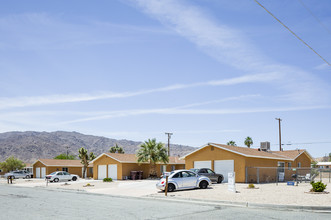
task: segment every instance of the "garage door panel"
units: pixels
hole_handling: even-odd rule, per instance
[[[107,177],[107,165],[98,165],[98,179],[101,180],[102,180]]]
[[[212,168],[211,164],[212,165],[211,161],[194,161],[194,168],[198,169],[201,168],[207,168],[211,169]]]
[[[112,164],[108,165],[108,177],[112,178],[113,180],[117,180],[117,165],[115,164]]]
[[[36,167],[36,178],[40,178],[40,167]]]
[[[234,160],[217,160],[215,161],[214,162],[214,170],[215,172],[223,175],[224,177],[223,183],[224,182],[228,182],[228,173],[233,172],[234,172]]]
[[[41,178],[45,178],[46,174],[46,167],[42,167],[41,170]]]

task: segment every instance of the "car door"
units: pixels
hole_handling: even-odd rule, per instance
[[[216,172],[214,172],[210,169],[206,169],[206,170],[208,174],[209,179],[212,181],[217,181],[218,180],[218,176],[214,173]]]
[[[196,187],[197,179],[197,174],[194,173],[190,171],[182,171],[182,180],[183,188],[192,188]]]
[[[182,172],[177,172],[179,173],[174,174],[171,179],[177,184],[178,188],[182,188],[183,186],[182,176]]]
[[[207,171],[207,169],[203,168],[201,169],[200,169],[198,173],[200,176],[204,176],[209,177],[210,175]]]
[[[63,172],[63,179],[66,180],[71,180],[71,175],[67,172]]]
[[[63,173],[62,172],[58,172],[56,175],[57,176],[53,178],[55,179],[56,178],[58,178],[60,182],[61,181],[63,180]]]

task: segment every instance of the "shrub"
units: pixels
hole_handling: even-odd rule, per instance
[[[112,178],[105,178],[104,177],[103,182],[112,182]]]
[[[255,188],[255,185],[254,184],[250,184],[249,183],[248,188]]]
[[[325,189],[327,185],[328,184],[324,184],[320,181],[315,183],[316,182],[312,181],[311,184],[313,188],[312,187],[311,191],[316,192],[323,192]]]

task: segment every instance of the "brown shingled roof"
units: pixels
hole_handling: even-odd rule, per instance
[[[252,148],[244,147],[232,146],[220,144],[210,143],[211,145],[218,146],[218,147],[226,149],[235,153],[238,153],[248,157],[261,157],[273,159],[285,159],[283,160],[293,159],[288,157],[284,154],[285,155],[279,154],[275,154],[270,151],[266,152],[267,151],[260,151],[256,149]]]
[[[304,152],[306,151],[303,149],[297,149],[299,150],[294,150],[278,151],[272,151],[272,153],[276,155],[280,155],[294,160],[297,157]]]
[[[104,154],[122,163],[137,163],[137,158],[135,154],[128,154],[110,153],[106,152]],[[169,163],[167,164],[185,164],[185,162],[184,160],[180,160],[179,157],[171,156],[169,158]],[[99,158],[101,156],[100,154]]]
[[[241,155],[247,157],[253,157],[260,158],[273,159],[288,160],[292,161],[296,159],[299,155],[305,152],[311,159],[313,159],[306,150],[302,149],[298,150],[278,151],[260,151],[259,149],[253,148],[242,147],[225,145],[221,144],[212,143],[208,143],[200,148],[182,157],[183,158],[184,158],[208,146],[212,146]]]

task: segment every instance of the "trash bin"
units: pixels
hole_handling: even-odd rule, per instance
[[[141,180],[142,180],[143,175],[143,171],[138,171],[138,179]]]
[[[132,180],[136,180],[137,178],[137,171],[131,171],[130,174],[131,174],[131,178]]]

